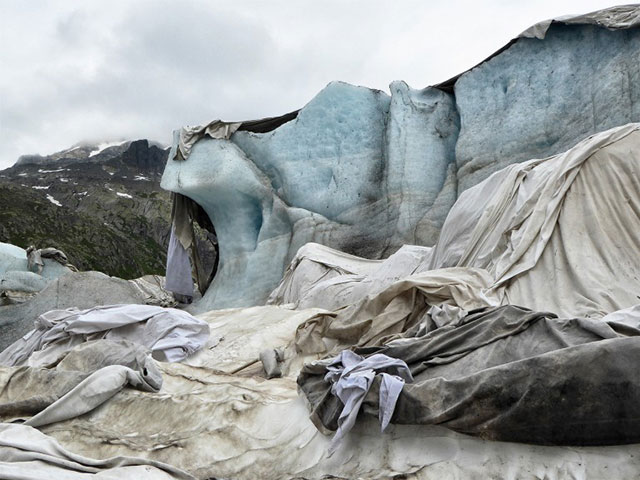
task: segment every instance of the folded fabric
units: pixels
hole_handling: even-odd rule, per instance
[[[50,368],[37,368],[25,366],[15,367],[0,367],[0,414],[4,420],[23,421],[28,425],[37,427],[73,418],[91,411],[111,398],[126,386],[149,392],[158,392],[162,385],[162,375],[145,347],[126,341],[97,340],[81,344],[52,360],[55,365]]]
[[[182,360],[203,347],[209,336],[209,324],[181,310],[147,305],[128,304],[124,305],[100,306],[85,310],[71,309],[50,311],[43,314],[37,319],[33,330],[0,353],[0,365],[12,366],[26,364],[39,365],[80,343],[101,338],[114,340],[123,339],[148,347],[156,360],[174,362]]]
[[[401,389],[391,420],[397,424],[441,425],[456,431],[493,440],[562,445],[614,445],[640,442],[640,385],[638,381],[637,360],[640,356],[640,308],[636,307],[611,314],[606,320],[582,318],[560,319],[551,314],[509,305],[470,312],[459,324],[450,324],[422,334],[420,328],[405,332],[410,336],[393,340],[384,345],[362,347],[341,355],[365,357],[363,364],[379,355],[400,360],[408,366],[415,381]],[[311,419],[321,431],[340,431],[346,421],[344,412],[354,400],[336,388],[332,363],[317,362],[304,366],[297,383],[311,405]],[[368,413],[384,417],[384,405],[374,397],[376,392],[387,388],[380,378],[359,380],[370,393],[357,403]]]
[[[338,420],[339,427],[332,440],[329,450],[330,456],[335,451],[340,441],[354,425],[359,411],[364,399],[370,388],[376,375],[380,375],[381,381],[379,400],[379,404],[381,431],[385,430],[388,425],[405,382],[413,381],[409,368],[402,360],[391,358],[381,354],[373,355],[365,359],[351,351],[345,350],[328,364],[325,380],[332,384],[331,392],[341,400],[344,406]]]

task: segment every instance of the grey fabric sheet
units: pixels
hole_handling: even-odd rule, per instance
[[[172,225],[167,255],[166,273],[165,288],[171,292],[188,297],[193,297],[194,289],[191,264],[188,253],[175,234],[175,229]]]
[[[24,424],[37,427],[73,418],[88,412],[107,401],[127,385],[143,391],[158,392],[162,385],[162,375],[151,358],[148,349],[127,341],[98,340],[80,345],[53,360],[52,368],[38,368],[25,366],[0,368],[0,416],[5,421],[27,420]],[[42,384],[49,386],[43,394]]]
[[[262,364],[267,379],[282,377],[282,364],[285,360],[283,348],[269,348],[260,352],[259,358]]]
[[[44,263],[41,256],[40,250],[39,250],[32,246],[31,246],[26,249],[27,257],[27,268],[34,273],[41,274],[44,267]]]
[[[640,374],[637,367],[640,356],[640,315],[633,309],[620,313],[610,321],[580,318],[558,319],[554,315],[509,305],[469,313],[459,324],[434,329],[422,336],[400,338],[383,345],[354,349],[360,355],[382,354],[403,360],[409,365],[415,381],[405,386],[400,396],[392,419],[393,423],[442,425],[456,431],[495,440],[542,444],[575,445],[608,445],[640,442]],[[324,378],[329,360],[304,366],[297,383],[311,405],[313,422],[327,430],[335,430],[343,404],[331,392],[330,385]],[[364,412],[379,415],[377,396],[381,378],[376,378],[364,403]]]
[[[74,388],[25,422],[25,425],[37,427],[73,418],[91,411],[111,398],[126,386],[130,385],[141,390],[154,391],[159,390],[147,382],[144,375],[127,367],[118,365],[110,365],[102,368],[91,374],[80,382]]]
[[[193,278],[194,276],[200,292],[203,295],[213,277],[205,272],[198,250],[195,236],[194,221],[198,222],[201,226],[213,232],[213,226],[203,209],[191,199],[183,195],[173,192],[172,197],[171,235],[167,255],[166,281],[167,289],[181,296],[193,297]]]
[[[638,28],[640,25],[640,5],[637,4],[633,5],[624,5],[616,6],[580,15],[568,15],[555,18],[540,22],[530,27],[521,33],[518,37],[544,39],[549,28],[553,23],[559,23],[569,25],[594,25],[612,30]]]
[[[204,346],[209,336],[209,326],[205,321],[200,320],[181,310],[155,306],[130,304],[126,305],[100,306],[84,310],[73,309],[49,311],[39,316],[35,323],[36,328],[0,353],[0,365],[14,366],[25,364],[28,360],[31,365],[45,364],[76,345],[86,341],[104,338],[113,340],[124,339],[148,347],[159,360],[173,362],[182,360]]]
[[[26,251],[27,255],[27,264],[29,270],[38,274],[41,274],[44,267],[44,263],[43,258],[49,258],[74,271],[77,271],[76,267],[69,263],[66,254],[59,249],[53,248],[36,249],[34,246],[29,246]]]

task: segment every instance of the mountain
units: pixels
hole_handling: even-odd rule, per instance
[[[171,205],[170,194],[159,188],[160,177],[168,156],[168,150],[146,140],[138,140],[107,144],[79,144],[69,149],[46,156],[30,155],[21,156],[14,166],[0,172],[0,241],[14,244],[24,248],[33,245],[39,248],[53,246],[64,251],[72,263],[82,270],[96,270],[123,278],[133,278],[148,274],[164,274],[170,223]]]

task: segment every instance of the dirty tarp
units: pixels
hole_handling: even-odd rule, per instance
[[[196,365],[157,362],[163,378],[162,390],[156,393],[124,388],[101,406],[81,416],[41,427],[43,433],[55,439],[67,450],[90,458],[105,459],[118,456],[137,457],[171,464],[199,478],[232,478],[238,480],[298,478],[319,480],[327,477],[385,479],[401,475],[414,480],[449,477],[519,479],[528,477],[558,479],[565,477],[635,479],[640,465],[640,445],[618,445],[614,447],[553,447],[489,441],[433,426],[392,424],[381,434],[378,418],[362,414],[332,457],[326,456],[332,438],[319,432],[310,420],[303,398],[297,393],[295,377],[266,379],[216,371],[216,360],[232,359],[222,367],[228,372],[256,361],[257,352],[283,345],[292,340],[296,323],[317,315],[318,311],[291,310],[272,306],[211,312],[207,314],[211,329],[218,342],[190,358]],[[47,382],[33,382],[31,396],[48,392]],[[16,431],[16,442],[25,434]],[[0,421],[11,420],[0,413]],[[260,322],[262,318],[269,320],[263,327]]]
[[[160,390],[162,383],[162,375],[151,358],[149,350],[140,345],[125,341],[98,340],[79,345],[52,361],[52,368],[34,368],[27,366],[0,368],[0,413],[5,421],[25,421],[26,425],[37,427],[73,418],[88,412],[107,401],[128,385],[143,391],[156,392]],[[36,385],[44,385],[46,389],[38,389]]]
[[[29,270],[38,274],[41,274],[44,266],[43,258],[49,258],[74,271],[78,271],[76,267],[69,263],[66,254],[59,249],[53,248],[36,249],[34,246],[29,246],[26,251],[27,255],[27,264]]]
[[[58,442],[29,426],[4,423],[0,423],[0,470],[4,480],[38,480],[45,479],[86,480],[93,478],[106,479],[114,479],[133,478],[143,480],[196,480],[193,476],[173,466],[140,458],[119,456],[102,460],[98,460],[73,453],[61,446]]]
[[[170,240],[167,255],[166,278],[165,289],[182,296],[193,297],[193,284],[192,271],[201,294],[204,294],[213,278],[217,265],[218,259],[213,267],[213,271],[207,276],[198,251],[194,228],[194,221],[198,223],[202,228],[214,234],[214,228],[205,211],[195,202],[189,198],[178,193],[172,192],[172,211]]]
[[[180,310],[147,305],[121,305],[101,306],[83,310],[72,308],[65,310],[53,310],[40,315],[35,322],[36,328],[8,347],[0,355],[0,365],[14,366],[28,363],[32,365],[45,364],[76,345],[91,340],[103,338],[115,340],[124,339],[143,345],[151,349],[155,358],[165,361],[180,361],[204,346],[209,336],[209,327],[207,323],[192,316],[186,312]]]
[[[304,362],[318,359],[320,357],[312,353],[307,356],[298,355],[293,341],[296,330],[301,324],[318,321],[327,316],[332,317],[334,313],[321,309],[294,309],[290,306],[263,306],[212,311],[198,315],[198,318],[208,322],[210,330],[210,337],[204,348],[182,362],[191,366],[229,374],[262,375],[261,354],[269,350],[278,350],[275,360],[281,375],[295,378]]]
[[[428,269],[432,247],[405,245],[385,260],[373,260],[357,257],[323,245],[311,242],[300,248],[285,271],[283,279],[269,297],[267,304],[279,305],[293,303],[299,308],[309,308],[319,304],[330,310],[335,310],[361,300],[366,296],[376,295],[398,280]]]
[[[521,33],[518,37],[544,39],[547,31],[552,23],[559,23],[569,25],[594,25],[612,30],[636,28],[640,27],[640,5],[624,5],[616,6],[580,15],[567,15],[543,21],[536,24],[530,27]]]
[[[321,255],[305,255],[302,261],[295,261],[271,297],[274,303],[287,302],[336,311],[336,317],[301,326],[298,331],[300,351],[320,351],[326,338],[338,340],[343,346],[376,344],[385,336],[401,333],[416,324],[433,305],[447,304],[467,310],[504,304],[515,304],[539,311],[551,311],[560,316],[600,318],[608,313],[635,305],[640,287],[637,253],[640,249],[640,228],[629,228],[640,223],[640,124],[630,124],[591,136],[566,152],[549,158],[510,165],[462,194],[449,213],[437,244],[432,248],[418,248],[398,253],[398,261],[390,258],[369,272],[341,275],[339,266],[344,260],[325,248]]]
[[[296,329],[296,345],[299,351],[305,353],[326,351],[327,339],[337,340],[344,348],[353,345],[364,346],[378,344],[387,337],[399,334],[417,325],[422,321],[432,305],[448,304],[468,311],[479,308],[499,305],[499,297],[484,294],[492,281],[485,270],[465,268],[449,268],[435,270],[412,276],[396,282],[376,295],[367,296],[360,301],[336,311],[335,317],[324,317],[306,322]]]
[[[330,454],[334,453],[342,439],[353,427],[362,404],[376,376],[380,379],[378,408],[381,429],[383,433],[389,423],[405,381],[412,382],[413,379],[407,365],[403,361],[396,358],[391,358],[383,354],[376,354],[364,358],[349,350],[343,350],[339,356],[335,358],[326,366],[327,372],[324,379],[332,384],[331,393],[341,400],[343,408],[337,421],[338,428],[332,440],[329,450]]]
[[[173,225],[172,225],[167,255],[166,274],[164,288],[176,295],[185,297],[190,300],[194,295],[194,285],[192,275],[192,268],[189,256],[188,250],[184,248],[177,236]]]
[[[355,353],[366,356],[381,354],[402,360],[409,365],[415,381],[404,386],[392,418],[393,423],[440,425],[456,431],[494,440],[560,445],[610,445],[640,442],[640,380],[636,363],[640,355],[640,305],[603,319],[558,319],[552,313],[536,312],[510,305],[472,312],[456,324],[438,328],[418,337],[407,336],[376,347],[355,348]],[[325,379],[332,359],[305,365],[297,383],[312,407],[312,420],[323,430],[337,431],[342,403],[331,391],[331,383]],[[364,411],[378,416],[378,393],[382,379],[378,376],[364,403]]]
[[[285,271],[283,279],[267,300],[267,304],[278,305],[293,303],[299,308],[308,308],[311,303],[318,302],[318,296],[322,296],[323,308],[331,310],[336,309],[353,302],[354,296],[353,288],[373,276],[383,262],[382,260],[372,260],[359,257],[316,243],[307,243],[299,249]],[[300,274],[305,278],[299,279]],[[314,288],[319,285],[319,289]]]
[[[470,267],[486,269],[492,278],[491,291],[503,295],[502,302],[522,305],[535,310],[548,310],[565,317],[578,316],[599,317],[637,303],[636,292],[640,290],[640,280],[637,253],[640,249],[640,228],[632,228],[640,223],[640,124],[632,123],[590,136],[566,152],[541,160],[533,160],[505,168],[462,194],[447,216],[440,238],[431,255],[429,268]]]
[[[181,128],[179,132],[179,140],[173,160],[183,161],[187,159],[192,149],[196,142],[205,137],[217,139],[227,139],[241,126],[241,122],[232,123],[219,120],[214,120],[205,125],[193,126],[186,126]]]

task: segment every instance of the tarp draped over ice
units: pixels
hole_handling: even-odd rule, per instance
[[[285,378],[266,380],[256,376],[216,372],[216,358],[224,359],[235,353],[234,361],[223,367],[226,372],[251,364],[265,348],[285,345],[292,340],[296,325],[318,315],[318,310],[299,310],[270,306],[211,312],[208,316],[214,341],[196,356],[203,355],[193,366],[182,363],[157,363],[163,377],[162,389],[157,395],[125,388],[102,406],[80,417],[42,427],[42,432],[54,438],[67,450],[86,457],[104,459],[116,456],[142,457],[149,461],[163,462],[188,471],[198,478],[270,479],[293,478],[320,479],[328,477],[381,479],[402,475],[415,479],[463,477],[518,479],[532,475],[541,478],[559,479],[571,475],[580,478],[599,478],[610,475],[622,479],[634,479],[640,466],[637,445],[617,445],[613,447],[552,447],[481,440],[435,426],[390,424],[383,435],[377,417],[360,414],[353,428],[343,439],[332,457],[326,456],[332,438],[322,434],[308,418],[308,410],[296,391],[295,370]],[[33,395],[46,392],[46,382],[36,382],[31,385]],[[371,411],[370,399],[365,399],[364,412]],[[379,399],[375,381],[370,394]],[[267,320],[263,328],[258,327],[261,316]],[[490,353],[489,343],[481,353]],[[595,339],[597,334],[588,333],[587,338]],[[629,320],[628,312],[620,315]]]
[[[161,187],[189,197],[204,208],[216,228],[220,249],[220,269],[202,301],[193,307],[194,311],[262,304],[280,280],[285,268],[303,245],[313,242],[352,254],[373,259],[385,258],[406,244],[434,245],[449,211],[464,192],[506,166],[563,152],[591,134],[640,120],[640,48],[639,7],[634,5],[607,9],[597,13],[543,23],[469,71],[439,86],[416,90],[399,81],[391,84],[390,94],[337,82],[331,83],[297,113],[280,120],[276,128],[258,133],[240,128],[227,138],[204,138],[194,144],[187,161],[168,160]],[[171,159],[179,151],[180,134],[176,131]]]
[[[367,358],[383,355],[407,362],[415,381],[404,385],[391,420],[396,423],[441,425],[460,432],[495,440],[561,445],[598,445],[640,443],[640,385],[638,381],[637,360],[640,356],[640,317],[637,310],[628,317],[625,325],[590,319],[557,319],[554,314],[533,312],[512,305],[469,313],[459,324],[438,328],[420,336],[406,336],[382,346],[355,349]],[[314,422],[327,430],[339,430],[342,403],[330,383],[326,378],[332,371],[332,359],[305,366],[297,382],[311,404]],[[364,409],[377,417],[380,406],[376,395],[384,379],[378,374],[370,395],[364,401]]]
[[[365,344],[385,334],[403,331],[418,321],[431,304],[448,303],[467,309],[511,303],[564,316],[602,317],[608,313],[634,305],[640,288],[636,252],[640,251],[640,230],[627,227],[637,225],[640,208],[640,124],[631,124],[594,135],[566,152],[553,157],[511,165],[464,193],[452,209],[444,224],[439,241],[433,248],[402,249],[379,266],[359,275],[336,275],[358,262],[350,258],[341,269],[343,256],[324,247],[308,246],[303,249],[271,296],[272,303],[302,303],[305,307],[336,308],[344,307],[323,331],[323,335],[334,333],[352,344]]]
[[[40,480],[44,479],[85,480],[90,478],[113,479],[133,478],[143,480],[196,480],[193,476],[173,466],[146,459],[120,456],[99,460],[76,454],[64,448],[52,438],[29,426],[2,423],[0,427],[0,469],[4,480]]]
[[[3,386],[0,396],[0,407],[3,417],[12,421],[25,420],[26,425],[37,427],[70,419],[89,412],[110,399],[127,385],[143,391],[156,392],[160,390],[162,383],[162,376],[145,347],[128,341],[96,340],[75,347],[59,354],[56,359],[45,365],[40,364],[38,368],[24,366],[1,369],[0,382]]]
[[[392,420],[397,423],[442,425],[461,432],[496,440],[549,444],[600,445],[640,442],[640,384],[636,366],[640,353],[640,320],[637,294],[640,290],[637,256],[640,246],[638,229],[628,227],[640,224],[640,124],[631,124],[594,135],[563,154],[507,167],[464,193],[449,213],[439,243],[402,268],[407,272],[417,267],[422,270],[398,280],[382,269],[370,271],[368,281],[346,274],[346,282],[365,285],[364,293],[353,287],[339,299],[348,301],[331,317],[301,325],[296,333],[299,351],[320,352],[331,338],[344,347],[356,345],[355,353],[368,357],[380,354],[407,362],[416,381],[403,387]],[[340,255],[321,248],[323,255],[309,255],[315,262],[296,262],[271,298],[293,303],[298,295],[308,305],[322,308],[325,301],[336,308],[331,289],[337,278],[321,274],[340,271]],[[333,358],[305,366],[297,382],[312,406],[312,420],[324,431],[338,430],[344,405],[329,381]],[[379,415],[375,386],[363,403],[366,412]],[[536,309],[545,304],[552,314],[513,305]]]
[[[11,352],[24,366],[0,368],[0,421],[31,418],[50,438],[41,438],[29,427],[0,425],[0,453],[9,455],[8,471],[24,476],[32,461],[48,475],[70,470],[134,468],[144,462],[169,475],[186,478],[156,462],[168,463],[201,478],[459,478],[636,478],[640,463],[640,424],[640,383],[636,368],[640,354],[640,315],[637,253],[640,247],[640,124],[629,124],[588,137],[591,133],[638,120],[635,82],[618,82],[618,73],[635,79],[640,41],[637,30],[609,31],[586,19],[587,27],[550,24],[543,41],[526,38],[455,81],[455,95],[432,88],[416,91],[395,83],[391,99],[380,92],[333,84],[299,112],[257,126],[260,136],[238,130],[229,139],[204,139],[193,144],[187,161],[169,161],[162,184],[201,204],[221,235],[221,270],[201,307],[244,305],[270,298],[270,306],[211,311],[199,316],[211,334],[196,354],[176,363],[157,362],[147,355],[119,355],[104,339],[76,344],[64,335],[41,351],[47,332],[22,345],[30,358]],[[366,381],[356,396],[335,387],[356,358]],[[545,108],[533,108],[519,89],[521,75],[541,75],[564,87],[533,81],[527,96],[551,99]],[[388,385],[373,365],[381,357],[415,381]],[[331,437],[343,412],[350,428],[330,457]],[[552,76],[538,63],[567,64],[564,53],[576,51],[572,66]],[[634,7],[625,14],[604,27],[635,28]],[[280,378],[270,378],[263,352],[276,352]],[[443,229],[434,247],[399,246],[436,237]],[[360,404],[361,416],[352,415],[340,398]],[[585,108],[563,107],[558,98],[572,100]],[[565,153],[516,165],[525,159],[545,157],[576,145]],[[385,260],[365,260],[353,253],[378,258],[394,253]],[[378,419],[392,422],[381,435]],[[12,434],[23,440],[19,455]],[[489,113],[499,104],[500,117]]]
[[[58,249],[49,247],[50,248],[36,249],[33,245],[26,249],[27,257],[27,266],[30,271],[34,271],[38,274],[41,275],[45,265],[43,259],[48,258],[55,261],[73,271],[77,271],[77,268],[68,262],[68,259],[65,253]]]
[[[42,291],[26,302],[15,305],[11,305],[0,308],[0,350],[4,349],[19,339],[34,328],[34,320],[42,314],[54,309],[66,309],[70,308],[87,309],[100,305],[127,304],[149,304],[156,305],[163,304],[167,306],[175,304],[169,293],[163,290],[161,278],[152,276],[128,281],[93,271],[85,272],[68,272],[50,281]]]
[[[206,214],[200,206],[187,197],[178,193],[172,193],[171,231],[167,255],[166,276],[165,288],[169,291],[174,293],[178,299],[190,303],[194,294],[194,278],[201,295],[206,291],[213,277],[218,261],[217,257],[211,273],[206,273],[198,249],[194,225],[196,223],[214,235],[214,228]]]

